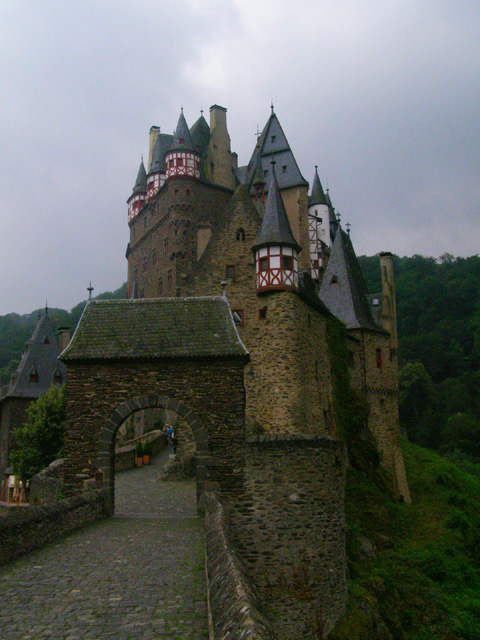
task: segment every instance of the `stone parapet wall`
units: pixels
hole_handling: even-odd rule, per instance
[[[253,638],[257,640],[277,640],[277,636],[268,621],[259,610],[260,602],[241,565],[241,561],[234,549],[228,533],[228,519],[223,506],[214,494],[210,492],[203,495],[202,501],[205,512],[207,589],[210,624],[210,640]]]
[[[245,492],[229,508],[233,543],[244,563],[250,580],[256,585],[263,604],[262,610],[272,625],[280,640],[312,637],[325,638],[344,612],[347,595],[346,574],[344,499],[346,457],[343,443],[337,440],[314,435],[267,435],[248,439],[246,445]]]
[[[110,514],[111,510],[108,490],[102,490],[80,495],[43,506],[25,508],[6,515],[0,518],[0,566],[45,545],[60,539],[67,534]]]

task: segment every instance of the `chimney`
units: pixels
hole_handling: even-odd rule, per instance
[[[147,175],[150,171],[154,150],[158,135],[160,131],[160,127],[156,126],[151,126],[149,134],[149,150],[147,170]]]
[[[60,353],[64,351],[68,345],[70,341],[70,331],[69,327],[59,327],[58,332],[58,344],[60,349]]]
[[[381,321],[383,328],[390,332],[390,340],[391,348],[397,350],[398,344],[396,314],[396,302],[394,281],[393,258],[392,253],[388,252],[380,252],[380,260],[382,283],[382,298]]]

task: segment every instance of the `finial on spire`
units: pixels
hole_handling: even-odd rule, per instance
[[[271,101],[271,112],[273,116],[274,111],[273,98]]]
[[[347,233],[350,237],[350,233],[351,225],[348,221],[345,226],[346,226]]]
[[[202,107],[200,110],[201,116],[203,116],[204,111]]]
[[[337,221],[340,225],[341,220],[341,216],[340,212],[337,211],[336,216]]]
[[[183,105],[181,105],[181,112],[183,115]]]
[[[48,300],[46,300],[45,309],[45,315],[48,316]]]
[[[89,291],[89,295],[88,300],[91,300],[92,298],[92,292],[94,289],[94,288],[91,283],[91,281],[90,280],[89,285],[87,288],[88,293]]]
[[[317,173],[318,169],[318,165],[315,165],[315,170]]]
[[[257,138],[257,143],[260,136],[259,126],[257,122],[257,129],[255,134]]]

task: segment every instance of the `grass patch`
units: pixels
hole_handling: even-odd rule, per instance
[[[382,489],[383,483],[377,471],[369,473],[350,468],[347,475],[346,504],[347,530],[347,554],[349,574],[349,597],[347,614],[330,636],[332,640],[363,640],[367,638],[389,640],[480,640],[480,479],[439,455],[408,443],[404,443],[404,455],[413,504],[398,503]]]

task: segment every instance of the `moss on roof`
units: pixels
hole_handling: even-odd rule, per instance
[[[248,354],[237,332],[227,299],[222,297],[195,297],[191,298],[173,298],[91,301],[87,306],[71,342],[60,358],[66,362],[81,360],[220,357],[229,356],[240,356],[248,358]]]

